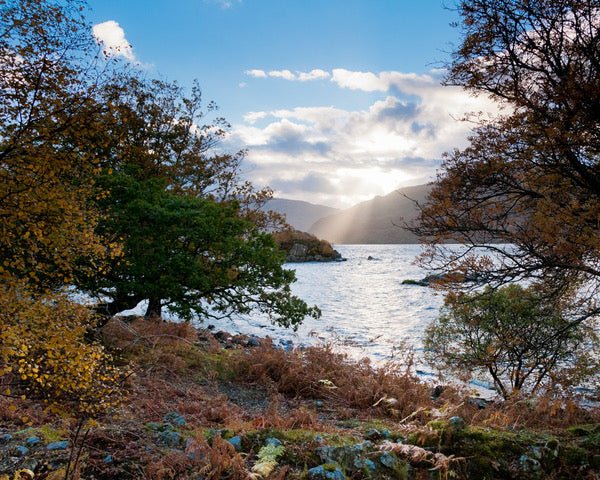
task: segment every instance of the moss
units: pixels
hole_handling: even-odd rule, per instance
[[[64,429],[56,428],[48,424],[46,424],[41,426],[33,428],[28,428],[15,432],[15,435],[23,438],[27,437],[31,437],[35,436],[40,437],[47,443],[49,443],[63,440],[64,438],[68,437],[68,432]]]
[[[574,439],[583,447],[591,449],[600,450],[600,424],[589,424],[585,425],[579,425],[568,428],[568,432],[578,438]]]
[[[575,436],[588,436],[598,434],[600,435],[600,424],[586,424],[582,425],[575,425],[568,428],[567,429],[568,432]]]
[[[588,455],[588,451],[580,447],[571,445],[565,448],[564,449],[561,455],[561,458],[564,463],[571,466],[575,466],[588,465],[589,461]]]

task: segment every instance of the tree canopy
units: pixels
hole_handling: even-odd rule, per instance
[[[220,148],[220,142],[230,126],[225,120],[214,115],[216,108],[211,102],[203,109],[200,90],[196,84],[187,97],[178,84],[130,76],[105,89],[104,96],[105,112],[103,118],[107,138],[101,172],[97,182],[97,206],[104,215],[95,233],[123,244],[123,255],[113,257],[110,267],[91,275],[84,272],[78,278],[77,285],[89,293],[107,299],[97,311],[111,315],[134,307],[142,300],[148,300],[146,316],[161,316],[163,306],[184,318],[218,316],[259,310],[281,325],[297,326],[306,315],[318,316],[321,312],[291,294],[290,286],[295,280],[294,272],[283,268],[284,256],[266,231],[282,223],[279,218],[260,208],[271,195],[269,188],[257,190],[239,174],[245,151],[229,153]]]
[[[578,322],[600,311],[596,301],[600,286],[600,106],[600,5],[595,0],[464,0],[458,6],[462,19],[463,39],[453,58],[445,83],[464,87],[475,94],[492,96],[502,109],[494,120],[482,120],[471,136],[468,148],[448,153],[428,203],[422,208],[419,225],[413,228],[431,247],[421,259],[425,265],[471,276],[475,271],[481,280],[498,284],[525,279],[543,283],[556,295],[568,293],[576,300],[572,318]],[[464,243],[468,248],[460,253],[446,246],[448,242]]]
[[[181,318],[221,316],[234,312],[243,313],[258,310],[266,313],[281,325],[297,326],[306,315],[317,315],[318,311],[291,295],[289,284],[294,281],[294,272],[283,268],[284,253],[277,247],[271,235],[262,231],[251,221],[243,216],[237,201],[218,202],[168,190],[164,179],[156,178],[141,180],[124,173],[114,173],[105,177],[106,187],[112,193],[104,201],[107,215],[100,227],[100,233],[119,234],[124,244],[123,255],[116,260],[107,273],[98,275],[86,286],[89,291],[101,294],[113,300],[101,306],[110,315],[135,307],[141,300],[148,300],[146,317],[161,316],[163,305]]]
[[[94,92],[98,86],[100,73],[94,69],[95,49],[86,24],[80,13],[80,2],[31,1],[9,1],[0,4],[0,250],[2,275],[25,279],[37,289],[54,288],[72,280],[77,257],[86,256],[96,264],[106,253],[106,248],[94,232],[97,214],[88,202],[98,164],[97,151],[89,146],[100,141],[100,130],[95,118],[99,109]]]

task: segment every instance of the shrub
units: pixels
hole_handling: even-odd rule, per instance
[[[99,343],[86,343],[84,336],[93,323],[93,317],[87,308],[69,301],[65,296],[56,294],[33,297],[25,288],[5,286],[0,289],[0,394],[42,400],[52,406],[85,416],[99,415],[116,403],[121,392],[120,382],[126,373],[113,366],[111,357]]]
[[[569,372],[570,382],[580,382],[597,372],[593,355],[589,351],[589,347],[597,343],[597,335],[583,324],[571,324],[561,313],[560,306],[542,296],[534,287],[526,288],[516,285],[510,285],[494,290],[488,286],[483,292],[450,294],[446,298],[442,314],[426,330],[425,336],[426,358],[432,365],[441,369],[448,368],[456,373],[482,372],[490,375],[499,393],[506,399],[516,392],[526,391],[533,394],[545,386],[566,386],[564,373]]]

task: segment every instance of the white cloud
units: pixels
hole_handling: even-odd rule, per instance
[[[275,70],[271,70],[267,72],[261,69],[251,69],[244,72],[247,75],[256,78],[266,78],[268,77],[282,79],[290,81],[297,81],[304,82],[329,78],[330,73],[321,69],[314,69],[308,72],[297,71],[293,72],[289,69]]]
[[[127,40],[123,29],[115,20],[111,20],[98,24],[97,24],[92,27],[93,34],[96,40],[104,49],[104,54],[108,57],[122,57],[131,62],[136,62],[136,58],[132,47]]]
[[[275,78],[281,78],[287,80],[294,80],[297,78],[296,77],[291,71],[286,69],[287,70],[272,70],[268,72],[268,76]]]
[[[327,78],[331,75],[329,73],[321,69],[314,69],[309,72],[297,72],[297,77],[299,81],[310,81]]]
[[[240,82],[238,85],[239,88],[245,88],[247,85],[247,83],[245,82]]]
[[[438,82],[442,72],[434,71],[424,74],[397,72],[358,72],[335,68],[331,75],[331,81],[345,89],[382,93],[367,109],[354,110],[332,107],[299,107],[288,109],[248,112],[244,117],[244,124],[234,126],[231,142],[248,147],[249,176],[256,184],[269,185],[275,189],[278,196],[326,203],[339,206],[347,206],[391,191],[400,186],[424,183],[433,179],[443,153],[457,147],[465,147],[472,124],[456,120],[469,112],[480,111],[493,115],[498,113],[497,106],[485,97],[473,97],[459,87],[444,87]],[[289,73],[281,73],[281,78],[285,78]],[[260,126],[255,123],[259,120],[263,121]]]
[[[369,92],[376,91],[380,91],[385,92],[389,87],[376,75],[370,72],[355,72],[342,69],[334,69],[332,72],[332,77],[331,81],[337,83],[340,87],[355,90],[361,90]]]
[[[258,69],[252,69],[250,70],[246,70],[245,73],[246,75],[257,78],[266,78],[267,76],[266,72],[264,70]]]
[[[252,124],[261,119],[267,117],[267,112],[249,112],[245,114],[243,118],[245,122]]]

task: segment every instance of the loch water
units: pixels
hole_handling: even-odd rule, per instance
[[[308,303],[319,306],[322,312],[321,319],[306,319],[296,332],[273,325],[266,318],[256,315],[238,317],[216,321],[205,321],[217,329],[235,333],[254,334],[262,337],[271,336],[276,344],[287,346],[330,344],[356,358],[368,357],[377,362],[386,361],[395,355],[402,344],[411,345],[418,353],[422,346],[422,336],[425,328],[438,314],[443,298],[439,293],[427,287],[401,284],[404,279],[421,279],[427,274],[414,263],[421,250],[421,245],[334,245],[347,261],[327,263],[295,263],[286,265],[296,271],[297,281],[293,286],[293,292]]]

